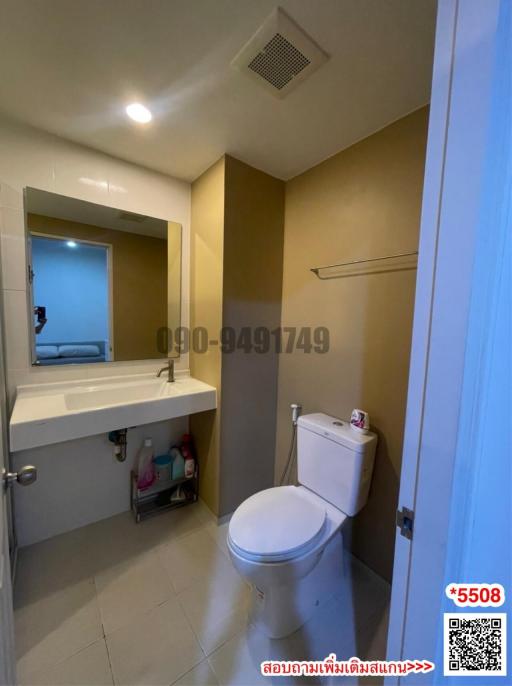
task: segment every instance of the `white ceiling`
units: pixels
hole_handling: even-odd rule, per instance
[[[191,181],[226,152],[281,179],[290,178],[428,102],[429,98],[435,19],[435,0],[203,0],[0,0],[0,111],[15,119],[132,162]],[[282,101],[230,66],[231,60],[278,3],[332,58]],[[143,128],[127,120],[123,107],[133,101],[145,102],[155,114],[153,122]]]

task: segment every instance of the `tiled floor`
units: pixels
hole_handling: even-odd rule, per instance
[[[389,587],[356,560],[347,557],[346,583],[334,601],[318,609],[317,614],[300,630],[284,640],[269,640],[246,622],[249,589],[231,566],[225,543],[226,525],[218,527],[205,507],[199,503],[135,525],[129,512],[20,550],[15,591],[15,612],[19,684],[39,685],[86,686],[121,684],[143,686],[257,684],[263,681],[258,664],[271,656],[283,659],[323,658],[333,651],[341,658],[358,657],[380,658],[384,653]]]

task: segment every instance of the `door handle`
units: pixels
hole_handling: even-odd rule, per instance
[[[26,465],[17,472],[8,472],[4,469],[2,472],[2,477],[4,488],[7,488],[15,482],[23,486],[27,486],[35,482],[37,478],[37,467],[30,465]]]

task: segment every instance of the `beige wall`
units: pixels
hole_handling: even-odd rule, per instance
[[[238,333],[243,326],[276,328],[280,324],[284,206],[284,183],[226,155],[203,174],[192,186],[191,307],[191,327],[206,327],[210,340],[218,339],[222,327],[231,327]],[[277,387],[277,356],[270,351],[266,354],[235,352],[222,354],[218,345],[211,345],[206,353],[190,352],[192,375],[215,386],[218,392],[217,411],[191,416],[191,430],[195,439],[201,467],[201,496],[215,513],[222,516],[232,511],[249,495],[273,484]]]
[[[29,230],[48,234],[112,244],[114,361],[120,361],[166,357],[158,351],[157,340],[158,329],[167,326],[168,307],[167,300],[167,241],[158,238],[104,228],[40,215],[28,214],[27,221]]]
[[[223,326],[232,328],[239,332],[247,326],[253,333],[258,326],[271,330],[280,326],[283,256],[284,210],[285,183],[231,157],[226,157],[223,302]],[[278,354],[271,349],[264,353],[237,351],[224,354],[222,367],[221,468],[220,480],[221,484],[220,515],[230,513],[244,500],[255,492],[273,486],[277,393]]]
[[[224,208],[225,162],[223,157],[192,184],[191,209],[191,300],[190,315],[191,329],[202,326],[207,328],[210,338],[216,337],[222,326],[223,257],[224,245]],[[221,354],[219,346],[211,346],[203,355],[190,350],[190,367],[192,376],[212,385],[217,389],[218,410],[190,416],[190,428],[195,441],[200,464],[200,495],[214,513],[219,512],[219,443],[220,437],[219,422],[222,397],[221,378]]]
[[[400,470],[416,271],[377,274],[321,281],[308,270],[313,267],[349,260],[417,250],[428,110],[421,109],[286,183],[282,326],[327,327],[330,331],[330,351],[326,354],[283,353],[280,357],[276,452],[276,477],[282,472],[290,441],[290,402],[301,402],[304,413],[320,411],[346,419],[355,406],[370,412],[373,427],[379,434],[379,443],[369,503],[356,519],[346,537],[354,553],[385,578],[391,578],[394,543],[395,518]]]

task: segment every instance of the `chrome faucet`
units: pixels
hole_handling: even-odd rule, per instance
[[[168,372],[168,380],[167,378],[168,383],[174,382],[175,381],[174,370],[174,359],[169,359],[168,361],[168,365],[160,369],[157,374],[157,377],[160,377],[163,372],[166,371]]]

